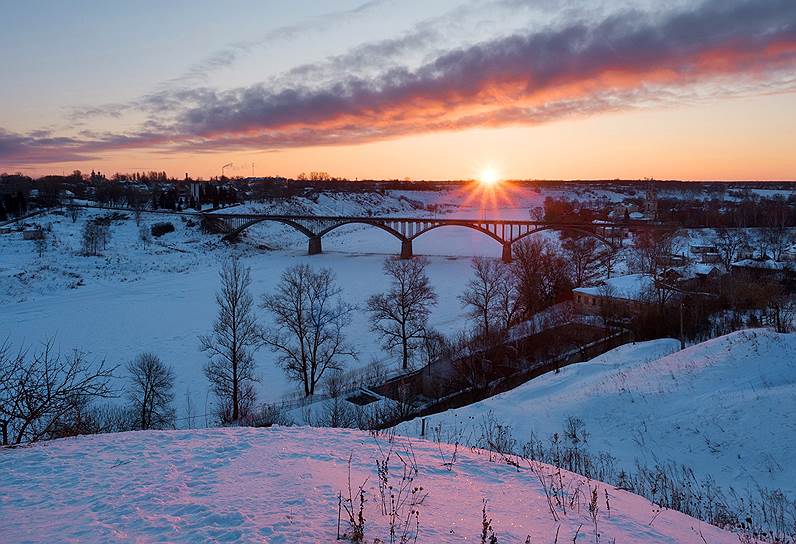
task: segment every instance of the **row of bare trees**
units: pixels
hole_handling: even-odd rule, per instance
[[[273,292],[262,296],[259,307],[271,315],[273,326],[265,327],[259,324],[251,288],[251,272],[235,258],[223,266],[220,274],[221,288],[215,297],[218,310],[212,333],[200,337],[201,350],[208,354],[205,373],[219,402],[217,415],[223,424],[236,422],[251,416],[256,398],[254,385],[258,380],[254,360],[254,351],[267,346],[277,355],[277,362],[289,379],[299,383],[305,396],[314,395],[320,383],[333,372],[342,370],[346,362],[356,358],[356,351],[346,338],[345,331],[357,307],[345,301],[332,271],[328,269],[315,270],[307,265],[296,265],[285,270]],[[437,298],[425,272],[426,262],[423,258],[405,261],[391,258],[384,262],[385,273],[390,279],[390,286],[385,292],[369,297],[366,308],[372,316],[371,330],[380,336],[386,349],[399,352],[403,368],[408,368],[414,352],[429,341],[428,318]]]
[[[270,347],[277,355],[277,361],[288,377],[302,384],[305,395],[314,395],[318,384],[328,371],[341,369],[345,360],[357,355],[345,339],[344,330],[355,307],[343,301],[333,273],[330,269],[314,270],[306,265],[298,265],[285,270],[275,291],[262,297],[259,307],[270,312],[275,326],[266,329],[259,324],[251,291],[251,271],[234,258],[223,266],[220,274],[221,288],[216,297],[218,311],[212,333],[200,337],[201,350],[207,353],[209,358],[204,370],[218,401],[218,418],[224,424],[236,422],[251,416],[256,398],[254,385],[259,379],[255,370],[254,352],[262,346]]]
[[[106,403],[111,399],[119,397],[122,392],[111,385],[118,366],[109,366],[104,360],[92,361],[84,352],[77,350],[65,355],[56,350],[54,340],[48,340],[35,352],[28,349],[14,350],[7,339],[0,347],[0,431],[3,445],[18,444],[81,434],[115,431],[170,428],[174,426],[173,391],[174,371],[152,353],[141,354],[126,366],[130,377],[124,392],[128,403],[120,406]]]
[[[763,260],[771,258],[776,261],[781,261],[788,246],[796,242],[796,234],[793,230],[780,225],[762,228],[753,234],[748,230],[722,228],[717,230],[712,240],[718,251],[725,269],[729,270],[732,262],[742,256],[747,255]]]

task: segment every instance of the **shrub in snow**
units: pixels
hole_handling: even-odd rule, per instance
[[[348,465],[348,494],[347,498],[343,498],[342,491],[338,496],[338,520],[337,539],[346,538],[355,543],[360,543],[364,541],[365,527],[364,506],[366,502],[365,492],[364,488],[367,482],[367,477],[355,493],[352,489],[351,480],[351,470],[352,456],[349,456]],[[343,509],[348,516],[349,531],[342,534],[340,532],[341,516]]]
[[[9,342],[0,343],[0,428],[3,445],[18,444],[92,432],[86,426],[86,415],[90,403],[96,400],[113,396],[110,382],[114,369],[106,366],[104,361],[98,362],[89,361],[84,353],[76,351],[66,356],[54,351],[54,340],[47,340],[39,351],[33,352],[24,349],[14,352]]]
[[[176,231],[174,225],[170,222],[163,222],[152,225],[151,230],[151,234],[155,237],[159,237],[168,233]]]
[[[95,220],[87,221],[84,225],[82,233],[82,254],[88,256],[99,256],[103,250],[105,250],[110,239],[110,221],[101,220],[101,217]]]
[[[483,544],[497,544],[498,540],[492,527],[492,519],[487,517],[487,513],[486,508],[487,504],[487,500],[484,498],[482,512],[482,529],[480,542]]]
[[[277,404],[263,404],[258,410],[253,413],[251,421],[251,425],[255,427],[270,427],[274,425],[285,426],[289,426],[293,425],[293,421],[283,407]]]
[[[145,247],[152,241],[150,230],[149,230],[144,226],[139,226],[139,238],[142,243]]]

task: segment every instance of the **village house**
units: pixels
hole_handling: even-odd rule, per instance
[[[647,274],[631,274],[607,279],[599,285],[590,287],[580,287],[573,289],[573,295],[576,308],[582,313],[592,315],[599,315],[610,306],[612,313],[622,313],[630,315],[638,312],[645,303],[645,298],[654,288],[655,282],[652,276]]]
[[[40,227],[30,227],[32,228],[27,228],[23,230],[23,240],[35,240],[44,239],[44,230]]]

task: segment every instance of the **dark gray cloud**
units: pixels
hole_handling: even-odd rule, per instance
[[[796,3],[791,0],[711,0],[695,11],[671,14],[662,20],[654,20],[644,13],[630,11],[612,16],[594,25],[578,24],[543,32],[512,36],[448,52],[415,70],[395,68],[375,79],[349,78],[333,82],[320,89],[298,87],[274,92],[262,85],[220,93],[202,91],[201,96],[182,95],[191,105],[177,115],[179,131],[198,136],[208,136],[219,133],[269,129],[297,123],[312,125],[348,116],[372,121],[402,114],[411,117],[421,109],[432,107],[447,111],[455,107],[486,106],[498,99],[522,99],[567,85],[585,85],[609,73],[619,73],[639,84],[656,70],[666,71],[687,83],[715,69],[705,65],[705,57],[712,54],[721,55],[725,61],[724,70],[766,69],[768,64],[793,61],[793,50],[772,58],[765,53],[768,48],[796,42]],[[495,87],[506,87],[505,94],[495,96],[485,91]]]
[[[82,144],[73,138],[61,137],[52,137],[38,130],[26,135],[6,131],[0,128],[0,160],[5,163],[12,164],[28,164],[60,162],[83,160],[91,158],[91,154],[84,154],[74,150]]]

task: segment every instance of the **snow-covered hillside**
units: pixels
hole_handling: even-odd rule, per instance
[[[417,471],[408,489],[424,499],[417,507],[418,543],[481,542],[483,499],[487,499],[487,515],[499,543],[546,542],[597,541],[588,502],[596,489],[596,526],[601,542],[642,543],[736,543],[739,537],[670,510],[661,511],[643,498],[564,472],[566,511],[554,505],[552,514],[537,474],[549,475],[550,467],[516,468],[480,450],[460,449],[450,471],[442,464],[453,457],[453,447],[420,440],[377,438],[359,431],[299,428],[247,429],[242,428],[193,431],[137,432],[65,439],[23,448],[0,450],[0,472],[3,482],[0,497],[1,538],[3,542],[225,542],[304,543],[335,542],[338,523],[338,492],[348,497],[349,463],[356,515],[358,511],[358,487],[364,482],[364,541],[390,542],[389,518],[383,512],[376,465],[389,457],[387,481],[396,496],[401,486],[403,466],[399,456],[415,460]],[[414,516],[409,516],[410,543],[417,527]],[[341,533],[350,530],[346,514],[342,512]],[[401,520],[410,512],[408,506],[398,512]]]
[[[742,495],[759,487],[781,489],[790,497],[796,496],[796,465],[792,462],[796,445],[796,334],[778,334],[765,330],[745,330],[678,351],[677,340],[659,340],[622,346],[594,359],[533,380],[514,390],[467,407],[427,417],[428,428],[441,427],[443,438],[460,437],[466,442],[479,436],[485,417],[509,426],[520,446],[534,435],[546,444],[552,432],[562,434],[567,418],[576,417],[584,421],[591,452],[604,451],[616,456],[625,470],[632,470],[636,460],[647,467],[670,462],[691,467],[699,479],[710,476],[725,490],[732,488]],[[418,436],[421,424],[417,420],[400,425],[398,433]]]

